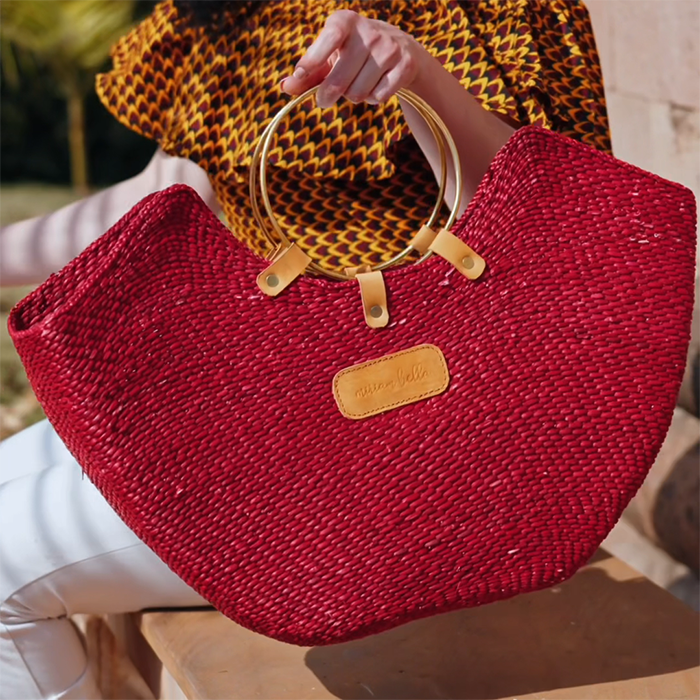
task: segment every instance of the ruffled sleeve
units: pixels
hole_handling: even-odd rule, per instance
[[[486,108],[504,113],[522,125],[535,124],[551,129],[607,152],[611,149],[602,73],[589,14],[584,4],[578,0],[490,0],[486,2],[459,2],[464,24],[451,37],[452,50],[463,44],[462,55],[442,62]]]
[[[329,14],[339,9],[350,9],[394,24],[409,32],[443,63],[487,109],[499,111],[522,124],[533,123],[556,129],[606,150],[609,145],[600,71],[587,13],[582,3],[561,0],[464,2],[445,0],[394,0],[370,3],[363,0],[282,0],[262,3],[236,2],[216,31],[186,26],[168,0],[113,47],[113,70],[97,77],[97,93],[104,104],[124,125],[157,142],[168,153],[195,161],[216,181],[244,181],[259,134],[289,99],[278,87],[321,30]],[[340,179],[381,179],[394,176],[394,147],[410,134],[396,97],[381,106],[355,105],[343,100],[330,110],[319,110],[310,102],[303,104],[281,125],[269,162],[279,167],[312,176]]]
[[[97,92],[104,105],[122,124],[155,141],[168,153],[194,160],[215,179],[243,180],[259,136],[277,111],[287,104],[289,97],[281,91],[280,82],[288,75],[321,30],[328,15],[344,5],[367,9],[361,2],[340,3],[335,0],[282,0],[268,3],[239,3],[216,32],[184,25],[170,1],[159,4],[151,15],[118,43],[112,52],[113,70],[97,77]],[[392,143],[407,133],[396,99],[378,107],[341,102],[328,110],[319,110],[310,101],[302,105],[279,126],[277,144],[270,153],[271,164],[305,174],[343,179],[370,179],[390,177],[395,169],[386,151]]]
[[[192,33],[177,31],[175,26],[176,12],[169,3],[158,5],[153,13],[114,45],[111,52],[113,66],[111,72],[98,75],[96,79],[96,92],[103,104],[121,123],[141,135],[156,141],[167,150],[172,151],[171,128],[175,117],[174,109],[180,87],[185,61],[192,48]]]

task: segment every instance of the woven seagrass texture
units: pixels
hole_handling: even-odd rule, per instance
[[[485,108],[505,114],[519,123],[545,126],[607,152],[610,146],[601,72],[588,12],[582,2],[567,0],[457,2],[453,0],[276,0],[272,2],[241,2],[229,9],[216,29],[195,29],[182,21],[171,1],[160,3],[151,15],[117,43],[113,51],[114,70],[98,77],[97,92],[105,106],[126,126],[158,142],[167,153],[193,160],[208,174],[233,232],[258,254],[266,252],[266,244],[254,222],[249,202],[247,176],[255,144],[274,115],[288,102],[280,86],[324,26],[328,15],[345,8],[399,27],[422,43]],[[396,98],[382,105],[352,104],[346,100],[324,111],[307,102],[284,122],[270,157],[270,185],[282,226],[309,255],[335,270],[357,264],[358,258],[371,265],[400,252],[428,216],[438,195],[435,179],[425,157],[412,138]]]
[[[571,576],[594,552],[641,483],[665,436],[684,367],[693,299],[695,203],[689,191],[544,129],[529,127],[517,132],[500,152],[455,232],[488,261],[483,278],[471,283],[440,258],[385,273],[391,317],[388,328],[374,331],[363,322],[358,285],[303,277],[275,300],[260,293],[254,280],[265,264],[231,236],[190,189],[178,186],[149,197],[65,269],[18,305],[11,317],[11,332],[36,392],[59,435],[124,521],[178,574],[226,615],[261,633],[299,644],[323,644],[355,638],[427,615],[493,601],[551,585]],[[338,370],[424,343],[436,344],[444,353],[452,380],[445,394],[362,421],[347,420],[337,410],[330,385]]]

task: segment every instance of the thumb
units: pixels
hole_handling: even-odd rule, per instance
[[[281,84],[281,89],[288,94],[295,96],[301,94],[307,90],[320,84],[326,78],[332,67],[329,62],[314,71],[310,72],[301,66],[297,67],[292,75],[284,79]]]

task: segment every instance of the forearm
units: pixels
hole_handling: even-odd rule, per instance
[[[77,201],[50,214],[8,225],[0,229],[0,282],[4,285],[32,285],[40,282],[65,265],[112,225],[145,194],[142,187],[143,177],[137,176],[84,199]]]
[[[0,228],[0,283],[4,286],[37,284],[75,258],[80,252],[114,224],[146,195],[179,182],[188,184],[198,191],[210,207],[216,209],[216,201],[205,173],[194,163],[158,152],[143,172],[136,176],[47,215],[19,222]]]
[[[426,51],[415,80],[410,89],[429,104],[441,118],[454,139],[460,159],[463,181],[460,214],[465,210],[496,153],[506,142],[515,129],[493,113],[481,107],[475,98],[434,58]],[[412,133],[431,166],[438,181],[441,175],[440,154],[431,130],[420,115],[402,99],[402,109]],[[445,200],[451,206],[455,196],[455,170],[448,152],[448,179]]]

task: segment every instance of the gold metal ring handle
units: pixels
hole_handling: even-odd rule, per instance
[[[279,111],[265,129],[254,151],[249,180],[251,205],[255,219],[273,250],[273,255],[282,247],[289,247],[292,243],[281,228],[272,208],[267,189],[267,162],[273,138],[283,119],[298,105],[312,96],[319,89],[315,87],[293,99]],[[461,198],[462,186],[462,177],[458,151],[449,131],[439,116],[424,100],[408,90],[402,89],[396,93],[415,109],[427,123],[436,140],[441,158],[441,179],[438,197],[434,208],[426,225],[431,228],[437,219],[445,193],[447,181],[447,161],[445,145],[449,148],[455,170],[455,197],[449,218],[443,228],[450,229],[456,219]],[[323,267],[315,262],[311,262],[306,270],[337,280],[347,280],[351,277],[343,271],[331,270]],[[378,264],[371,268],[374,271],[383,270],[405,259],[414,250],[409,243],[406,248],[387,261]],[[258,205],[258,177],[260,182],[260,192],[270,225],[275,234],[270,231]],[[419,259],[420,263],[432,254],[429,250]]]

